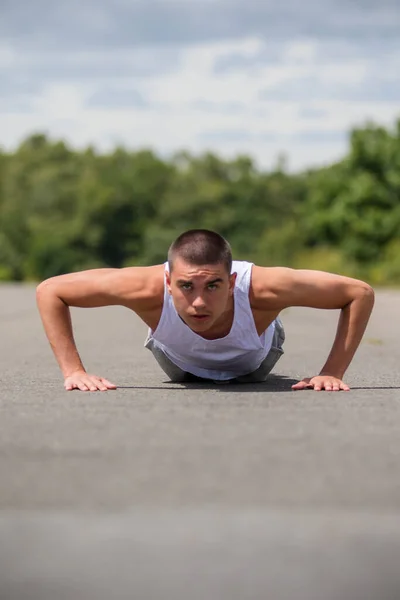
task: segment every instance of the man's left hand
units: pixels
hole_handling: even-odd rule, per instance
[[[339,391],[341,390],[346,391],[350,390],[349,386],[342,381],[336,377],[328,375],[319,375],[311,378],[304,378],[303,380],[292,386],[292,390],[300,390],[312,388],[316,391],[322,391],[320,390],[331,391]]]

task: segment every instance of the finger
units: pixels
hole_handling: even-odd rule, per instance
[[[88,391],[94,392],[99,390],[97,389],[99,389],[97,385],[91,382],[88,386],[87,384]]]
[[[292,389],[297,390],[303,390],[314,386],[308,382],[302,381],[295,384],[292,387]]]
[[[305,382],[301,381],[296,384],[292,385],[292,389],[296,390],[300,390],[305,388],[308,385]]]
[[[99,390],[102,391],[106,391],[107,389],[106,385],[103,383],[101,378],[99,378],[93,377],[91,380],[91,386],[92,386],[94,385],[95,386],[95,390],[92,389],[92,387],[89,389],[91,389],[91,391]]]
[[[107,388],[112,389],[116,389],[117,387],[116,385],[104,378],[100,378],[100,380]]]
[[[342,382],[340,385],[340,389],[344,391],[350,391],[350,387],[346,384]]]
[[[317,391],[321,391],[321,389],[322,389],[320,384],[315,384],[314,386],[314,390]]]
[[[89,389],[88,385],[84,382],[81,381],[76,383],[77,388],[82,391],[88,391]]]
[[[88,391],[94,392],[99,390],[101,385],[100,379],[94,376],[90,376],[90,377],[85,379],[84,382],[88,389]]]
[[[332,391],[339,391],[340,389],[338,384],[334,384],[332,389],[334,390]]]
[[[326,383],[324,386],[325,390],[328,391],[332,391],[332,387],[330,383]]]
[[[76,384],[74,383],[67,383],[69,384],[65,384],[65,386],[64,386],[67,391],[71,391],[77,388]]]

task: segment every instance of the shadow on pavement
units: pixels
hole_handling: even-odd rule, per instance
[[[119,389],[145,389],[154,390],[158,389],[162,390],[169,389],[177,390],[198,389],[208,389],[212,390],[219,389],[222,391],[237,392],[243,393],[244,392],[285,392],[292,391],[290,387],[300,380],[278,375],[271,375],[265,382],[255,383],[247,383],[233,382],[217,384],[207,380],[203,381],[194,376],[186,381],[177,383],[165,380],[164,385],[156,386],[118,386]]]
[[[366,387],[360,386],[351,387],[351,390],[385,390],[400,389],[400,387],[398,386],[364,386]]]

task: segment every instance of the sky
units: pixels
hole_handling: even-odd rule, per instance
[[[211,151],[229,159],[242,154],[250,155],[261,168],[273,168],[280,154],[286,156],[288,169],[294,171],[330,163],[343,157],[348,150],[350,130],[371,121],[390,128],[400,116],[400,0],[201,0],[70,0],[60,3],[53,0],[0,0],[0,146],[11,151],[32,133],[43,132],[55,139],[63,139],[78,149],[92,145],[105,152],[121,145],[131,149],[149,148],[166,157],[185,149],[195,154]]]

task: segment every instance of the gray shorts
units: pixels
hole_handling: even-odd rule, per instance
[[[245,375],[239,376],[230,380],[211,380],[215,383],[222,384],[230,382],[249,383],[261,382],[265,381],[270,372],[284,352],[282,348],[285,338],[285,332],[281,321],[278,317],[275,322],[275,330],[271,348],[269,352],[257,370]],[[153,340],[148,337],[145,343],[145,347],[151,351],[159,365],[172,382],[180,382],[211,381],[197,376],[183,370],[172,362],[160,348],[155,345]]]

